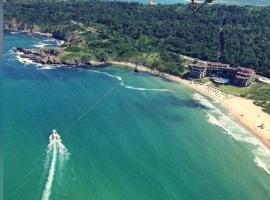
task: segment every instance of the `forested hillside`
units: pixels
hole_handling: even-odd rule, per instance
[[[181,29],[180,27],[186,16],[192,12],[189,5],[159,5],[153,6],[134,3],[93,1],[83,2],[46,2],[30,3],[10,0],[5,3],[5,29],[34,29],[46,32],[52,32],[58,30],[59,34],[63,31],[68,32],[76,31],[78,35],[77,39],[68,47],[70,52],[80,52],[85,56],[94,56],[100,59],[112,59],[139,62],[153,67],[157,66],[166,71],[171,71],[176,74],[183,69],[180,67],[174,68],[175,64],[180,66],[181,62],[175,53],[187,55],[206,60],[217,61],[217,60],[237,66],[242,66],[255,68],[259,74],[270,77],[270,7],[246,7],[215,5],[206,6],[192,18]],[[164,38],[170,38],[163,43]],[[91,27],[91,31],[84,27]]]

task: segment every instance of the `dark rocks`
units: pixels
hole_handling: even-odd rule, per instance
[[[103,66],[107,64],[104,62],[95,62],[90,60],[86,60],[84,61],[75,59],[73,60],[65,60],[61,59],[60,54],[62,50],[61,48],[57,49],[58,48],[36,48],[32,49],[28,48],[15,48],[12,50],[21,54],[20,56],[24,58],[28,58],[29,59],[35,63],[43,64],[44,65],[49,64],[56,65],[60,65],[76,67],[76,66],[86,68],[84,67],[95,66]]]
[[[77,65],[78,63],[72,60],[64,60],[63,63],[65,65]]]
[[[138,73],[139,71],[137,67],[134,69],[135,70],[133,71]]]
[[[65,31],[57,30],[52,32],[52,37],[56,39],[66,41],[64,42],[68,43],[72,42],[75,38],[75,34],[73,32]]]
[[[66,33],[62,31],[58,30],[57,31],[53,31],[52,33],[52,37],[56,39],[63,40],[67,41],[66,40]]]

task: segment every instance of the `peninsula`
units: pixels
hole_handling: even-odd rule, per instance
[[[135,3],[91,1],[87,2],[66,2],[56,3],[46,2],[32,3],[12,1],[7,1],[5,5],[6,13],[4,27],[6,31],[23,31],[36,33],[40,32],[49,36],[65,41],[59,48],[44,48],[26,49],[18,47],[14,49],[21,56],[34,62],[42,64],[51,64],[78,67],[102,66],[110,64],[123,65],[136,68],[140,71],[145,71],[162,76],[171,80],[177,81],[217,100],[243,125],[257,135],[263,143],[270,147],[270,93],[270,84],[262,83],[259,78],[253,80],[244,85],[249,87],[239,87],[228,84],[216,84],[209,79],[201,76],[191,80],[182,79],[193,73],[190,64],[196,65],[200,59],[204,62],[218,62],[225,63],[232,68],[243,67],[254,70],[259,76],[270,77],[270,64],[269,60],[270,50],[267,46],[269,40],[266,29],[269,28],[270,14],[270,7],[248,7],[213,5],[207,7],[195,17],[190,20],[183,29],[176,29],[183,23],[183,19],[192,12],[188,5],[146,5]],[[53,13],[49,22],[42,17],[48,16],[47,9]],[[30,8],[37,10],[38,15],[25,11]],[[183,54],[197,59],[188,60]],[[163,42],[164,38],[169,38],[167,42]],[[260,22],[260,26],[256,26],[257,22]],[[65,9],[65,15],[61,10]]]

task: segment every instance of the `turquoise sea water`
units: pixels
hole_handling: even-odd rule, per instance
[[[270,1],[268,0],[214,0],[214,3],[230,5],[239,5],[243,6],[248,5],[267,6],[270,6]],[[192,2],[189,0],[155,0],[155,2],[162,4],[172,4],[181,3],[183,4]],[[120,1],[133,2],[147,3],[150,1],[146,0],[122,0]],[[198,2],[202,2],[202,0],[198,0]]]
[[[180,85],[145,73],[134,73],[129,69],[114,67],[87,70],[62,68],[47,66],[43,67],[19,62],[10,49],[14,47],[32,47],[36,45],[56,46],[56,41],[24,34],[5,33],[4,78],[4,167],[5,199],[27,200],[43,199],[60,200],[96,200],[143,199],[147,200],[168,199],[209,199],[270,200],[270,152],[250,134],[238,125],[214,102],[199,94],[195,93]],[[50,131],[55,127],[61,136],[64,147],[49,145],[48,138]],[[115,85],[115,89],[89,112],[84,112]],[[84,113],[82,120],[73,123]]]

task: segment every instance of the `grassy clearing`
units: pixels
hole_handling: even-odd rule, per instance
[[[231,94],[235,95],[240,96],[254,100],[254,104],[262,107],[264,111],[270,114],[270,84],[264,83],[254,83],[247,87],[240,87],[229,85],[216,85],[216,87],[223,91],[225,91]]]
[[[147,66],[151,66],[155,64],[155,63],[160,61],[160,54],[158,53],[151,53],[149,54],[143,53],[141,60],[145,60],[144,61]]]
[[[60,55],[61,60],[76,61],[87,61],[91,60],[93,56],[92,55],[88,53],[84,53],[78,52],[79,53],[71,52],[73,53],[69,52],[62,52]]]
[[[182,57],[183,62],[182,65],[184,66],[188,66],[188,65],[193,63],[193,61],[187,59],[183,59]]]
[[[246,87],[239,87],[231,85],[220,85],[216,84],[215,86],[221,90],[237,96],[247,97],[248,98],[256,100],[261,100],[270,101],[270,84],[262,83],[255,83],[257,82],[253,83],[250,86]]]
[[[195,80],[197,81],[196,82],[203,84],[210,84],[213,82],[207,77],[204,78]]]
[[[241,96],[245,97],[253,87],[253,84],[248,87],[239,87],[231,85],[225,85],[215,84],[216,87],[223,91],[237,96]]]

